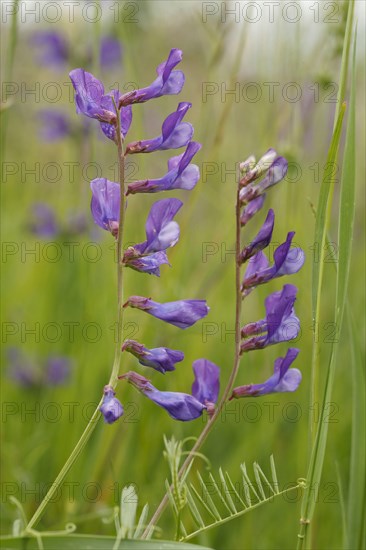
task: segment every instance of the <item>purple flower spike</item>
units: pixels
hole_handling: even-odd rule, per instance
[[[234,388],[232,395],[230,399],[244,397],[255,397],[272,393],[283,392],[294,392],[298,387],[302,378],[301,372],[295,368],[288,369],[296,358],[299,352],[299,350],[295,348],[289,348],[285,357],[276,359],[274,366],[274,374],[262,384],[251,384]]]
[[[47,142],[51,142],[59,140],[65,138],[71,134],[71,127],[70,122],[66,114],[61,111],[54,111],[45,109],[37,112],[37,117],[40,122],[39,135],[41,139]]]
[[[207,315],[209,310],[205,300],[181,300],[172,302],[160,303],[152,301],[151,299],[139,296],[131,296],[123,307],[130,307],[139,309],[148,313],[159,319],[160,319],[179,328],[184,329],[188,328]]]
[[[132,106],[128,106],[122,108],[120,112],[120,118],[122,139],[124,139],[127,134],[131,124],[132,120]],[[105,95],[101,98],[101,107],[107,112],[115,113],[115,110],[112,97],[112,95],[117,105],[119,96],[119,90],[112,90],[111,94]],[[100,122],[101,128],[106,137],[116,142],[116,126],[114,123],[104,122]]]
[[[154,82],[149,86],[144,88],[135,90],[127,93],[120,97],[119,104],[120,107],[135,103],[141,103],[164,95],[179,94],[183,86],[185,78],[183,72],[179,71],[173,71],[174,67],[182,61],[182,51],[178,49],[171,49],[168,59],[157,67],[157,72],[158,76]]]
[[[220,386],[219,380],[220,370],[218,366],[206,359],[198,359],[192,365],[195,376],[195,380],[192,386],[192,396],[205,405],[214,404],[217,402]]]
[[[183,102],[178,105],[177,110],[166,118],[162,127],[162,135],[153,139],[133,142],[128,145],[125,152],[131,154],[136,153],[149,153],[157,150],[176,149],[187,145],[193,136],[193,126],[189,123],[181,121],[192,104],[187,102]]]
[[[266,318],[256,323],[250,323],[242,328],[241,332],[242,338],[247,338],[241,345],[241,353],[256,349],[262,349],[267,346],[281,342],[292,340],[298,336],[300,329],[300,323],[294,312],[294,305],[296,298],[297,289],[294,285],[286,284],[281,291],[273,293],[266,298],[265,302],[266,314]],[[246,337],[256,333],[257,335],[250,338]]]
[[[104,388],[104,396],[102,404],[100,410],[104,417],[105,423],[111,424],[115,422],[119,418],[123,415],[124,411],[123,407],[119,400],[115,396],[115,392],[111,386],[106,385]]]
[[[99,120],[99,121],[114,124],[116,120],[116,115],[115,110],[107,109],[102,105],[102,100],[106,101],[104,94],[104,87],[101,81],[100,81],[90,73],[79,68],[72,70],[69,74],[71,81],[76,92],[75,96],[75,100],[77,108],[77,113]]]
[[[182,421],[188,421],[193,420],[201,416],[204,409],[206,409],[206,406],[190,395],[185,393],[160,391],[155,388],[148,379],[132,371],[131,371],[120,377],[125,379],[148,398],[166,410],[170,416],[174,419]]]
[[[100,61],[101,67],[106,68],[120,67],[122,60],[122,48],[120,43],[118,39],[108,36],[104,36],[101,40]]]
[[[248,222],[263,206],[265,199],[266,194],[263,194],[258,197],[250,202],[243,210],[240,220],[241,222],[241,226],[245,226]]]
[[[298,272],[304,264],[305,258],[304,252],[301,248],[297,247],[291,249],[292,240],[295,233],[289,231],[286,241],[276,248],[274,255],[274,264],[271,268],[267,259],[263,252],[258,252],[249,263],[245,275],[242,285],[242,291],[246,291],[251,288],[269,281],[272,279],[285,275],[290,275]]]
[[[250,258],[259,251],[264,249],[270,244],[272,236],[274,224],[274,212],[271,208],[268,212],[267,217],[262,227],[252,242],[248,246],[244,248],[241,254],[241,259],[242,263],[246,262]]]
[[[117,237],[118,233],[120,209],[120,188],[119,184],[110,181],[105,178],[95,178],[90,184],[93,196],[91,203],[91,210],[95,223],[102,228],[111,232],[114,237]]]
[[[63,69],[69,57],[69,51],[67,43],[64,37],[60,33],[53,31],[38,31],[32,36],[31,41],[38,49],[37,61],[40,65],[47,66],[58,69]]]
[[[37,203],[33,205],[33,220],[28,226],[29,230],[35,235],[42,238],[49,238],[56,237],[60,232],[60,228],[58,227],[54,210],[51,207],[44,203]]]
[[[181,189],[190,190],[194,188],[200,177],[199,167],[193,164],[189,164],[193,157],[201,148],[201,144],[194,142],[190,142],[187,147],[186,151],[181,155],[171,158],[168,162],[168,171],[162,178],[153,180],[143,180],[137,181],[129,185],[126,194],[147,193],[152,193],[175,189]]]
[[[184,358],[183,352],[176,350],[172,350],[168,348],[162,347],[150,349],[147,348],[143,345],[133,340],[126,340],[122,347],[122,351],[127,351],[136,357],[141,365],[152,368],[164,374],[166,372],[175,370],[175,364],[182,361]]]

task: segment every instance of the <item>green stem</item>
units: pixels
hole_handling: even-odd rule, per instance
[[[242,297],[241,290],[241,275],[240,271],[241,261],[240,257],[241,247],[241,232],[239,188],[238,187],[236,201],[236,243],[235,248],[236,252],[235,273],[236,302],[235,313],[235,352],[233,368],[221,399],[213,415],[208,421],[188,455],[178,473],[179,480],[187,470],[191,463],[194,459],[196,454],[203,444],[208,436],[226,404],[234,386],[235,380],[240,366],[241,318]],[[167,492],[152,517],[141,538],[146,538],[152,527],[156,524],[168,503],[169,499]]]
[[[123,301],[123,292],[124,266],[122,262],[123,258],[123,246],[125,211],[125,157],[124,146],[121,131],[120,115],[113,97],[112,99],[117,113],[117,127],[116,131],[117,137],[118,162],[119,168],[119,177],[121,197],[120,198],[120,217],[117,244],[117,299],[118,309],[117,313],[118,325],[117,338],[115,348],[115,356],[112,371],[109,382],[112,387],[115,387],[118,381],[118,376],[121,360],[122,353],[121,349],[123,340],[123,320],[124,314]]]
[[[124,172],[125,164],[125,157],[122,137],[121,133],[120,114],[114,102],[117,116],[116,128],[119,171],[119,178],[121,195],[120,204],[120,215],[117,244],[117,271],[118,325],[118,335],[115,347],[115,355],[111,375],[108,384],[115,388],[118,380],[118,375],[122,353],[121,349],[123,338],[123,268],[122,260],[123,254],[123,240],[125,220],[125,176]],[[80,438],[66,462],[34,514],[26,526],[24,533],[29,533],[38,522],[42,516],[48,504],[51,500],[56,492],[62,484],[66,476],[86,445],[96,426],[100,417],[100,407],[103,401],[102,397],[93,414]]]

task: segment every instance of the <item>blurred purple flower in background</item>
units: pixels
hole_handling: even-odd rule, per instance
[[[230,399],[244,397],[255,397],[272,393],[283,392],[294,392],[298,387],[302,378],[301,372],[295,368],[289,369],[290,366],[296,358],[299,352],[299,350],[295,348],[289,348],[285,357],[276,359],[274,366],[274,374],[262,384],[254,384],[246,385],[234,388]]]
[[[67,357],[50,355],[44,359],[40,360],[31,360],[23,354],[21,349],[17,348],[8,348],[7,355],[8,366],[7,371],[10,378],[21,386],[30,388],[32,387],[55,386],[64,384],[70,376],[71,372],[71,360]]]
[[[49,356],[46,363],[46,377],[48,385],[56,385],[63,384],[70,374],[70,361],[68,358],[60,356]]]
[[[44,238],[51,238],[56,236],[60,233],[60,229],[56,221],[56,218],[54,210],[51,207],[44,203],[35,203],[32,208],[31,217],[32,215],[32,220],[28,224],[28,229],[35,235]]]
[[[65,36],[60,31],[40,31],[34,32],[31,38],[31,44],[36,47],[36,60],[38,64],[59,70],[64,70],[67,63],[75,62],[74,57],[75,53],[69,45]],[[106,35],[101,37],[99,60],[101,67],[108,70],[121,67],[122,59],[122,47],[118,39],[111,36]],[[92,50],[88,49],[80,55],[80,63],[84,65],[92,62]]]
[[[163,347],[149,349],[136,341],[128,339],[124,343],[122,347],[122,351],[127,351],[136,357],[141,365],[152,368],[164,374],[166,372],[175,370],[175,364],[182,361],[184,358],[183,352]]]
[[[208,314],[209,310],[205,300],[182,300],[171,302],[159,303],[147,298],[139,296],[131,296],[123,307],[130,307],[139,309],[157,318],[182,329],[186,329],[194,324],[199,320],[203,318]]]
[[[68,115],[61,111],[44,109],[37,112],[39,137],[46,142],[51,142],[59,140],[71,135],[72,131],[72,126],[70,121]]]
[[[54,31],[38,31],[31,36],[31,44],[37,48],[36,55],[37,63],[41,65],[53,68],[60,70],[64,70],[69,57],[70,51],[66,39],[60,32]]]
[[[27,225],[27,229],[34,235],[40,238],[47,239],[59,238],[61,235],[68,236],[80,235],[88,232],[88,224],[87,219],[84,213],[74,210],[69,212],[66,221],[61,225],[56,218],[55,209],[45,203],[34,203],[31,209],[30,216],[31,220]]]
[[[101,38],[100,57],[100,64],[102,68],[112,69],[113,68],[121,68],[122,60],[122,47],[120,41],[116,38],[109,36],[104,36]]]

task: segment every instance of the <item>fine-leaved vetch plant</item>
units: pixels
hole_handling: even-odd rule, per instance
[[[297,338],[300,330],[300,322],[294,310],[297,288],[291,283],[266,296],[263,313],[253,314],[253,321],[242,326],[241,315],[243,300],[258,287],[285,275],[295,274],[304,264],[304,253],[300,248],[292,247],[294,232],[289,232],[283,242],[275,249],[272,264],[265,252],[271,242],[275,219],[275,212],[269,208],[262,226],[256,235],[244,239],[242,234],[250,220],[264,208],[266,193],[286,176],[287,161],[270,148],[257,162],[253,155],[240,164],[236,194],[235,277],[232,290],[236,297],[234,365],[230,368],[214,364],[214,350],[210,350],[210,358],[196,358],[192,365],[193,379],[192,390],[164,391],[165,374],[173,377],[176,364],[184,362],[184,351],[169,348],[169,341],[162,347],[154,347],[154,342],[141,342],[124,337],[124,316],[129,307],[152,316],[151,323],[168,323],[180,329],[187,329],[208,315],[210,310],[202,296],[162,302],[155,296],[124,295],[124,280],[127,268],[144,276],[149,275],[167,277],[164,266],[169,265],[168,250],[177,244],[180,234],[177,220],[184,203],[177,198],[159,198],[151,207],[145,222],[146,240],[132,246],[124,245],[125,226],[134,208],[135,195],[194,189],[200,177],[199,167],[191,162],[202,146],[193,140],[193,126],[184,119],[192,105],[181,101],[175,111],[169,114],[162,124],[161,134],[155,138],[129,142],[128,134],[132,121],[133,110],[141,107],[137,105],[169,95],[180,94],[186,77],[176,67],[182,60],[182,51],[172,48],[167,59],[157,67],[157,77],[149,86],[122,94],[116,89],[106,94],[102,82],[82,68],[71,70],[70,77],[74,88],[77,113],[96,120],[105,136],[116,146],[119,170],[119,182],[114,182],[102,177],[91,180],[91,212],[95,223],[115,240],[117,255],[117,308],[118,334],[109,376],[106,381],[99,404],[75,448],[42,502],[24,530],[24,534],[35,534],[34,527],[93,432],[99,415],[108,424],[114,424],[124,414],[123,401],[124,384],[128,382],[139,392],[167,412],[174,420],[188,422],[207,413],[207,420],[201,433],[189,451],[183,452],[183,443],[165,439],[166,455],[170,465],[171,479],[167,486],[165,496],[149,522],[145,508],[138,525],[134,525],[136,509],[128,528],[123,522],[127,504],[122,500],[123,515],[116,520],[117,530],[116,548],[123,537],[150,538],[166,505],[170,501],[177,520],[176,538],[184,539],[190,536],[182,521],[182,512],[187,504],[201,529],[223,521],[222,516],[217,517],[214,503],[204,502],[215,519],[208,525],[197,520],[200,516],[187,480],[192,463],[228,400],[262,396],[276,392],[294,392],[301,382],[301,372],[292,366],[300,351],[290,346],[284,355],[275,360],[272,371],[259,383],[249,384],[240,368],[248,353]],[[127,156],[157,152],[164,150],[181,150],[169,159],[167,171],[155,178],[126,183],[125,164]],[[254,502],[247,491],[253,490],[246,468],[242,465],[246,501],[241,499],[242,511],[251,508],[255,502],[265,502],[264,490],[254,491]],[[257,464],[254,470],[257,488],[265,478],[273,494],[279,494],[273,459],[271,459],[272,479],[271,484]],[[241,513],[219,489],[218,496],[226,503],[229,510],[228,518],[235,517]],[[125,364],[134,362],[138,371],[121,369],[122,356]],[[227,382],[220,393],[220,374]],[[232,482],[220,471],[220,477],[231,486]],[[165,412],[156,410],[157,417]]]

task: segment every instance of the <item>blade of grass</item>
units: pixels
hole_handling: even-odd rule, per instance
[[[320,321],[320,313],[321,297],[326,249],[326,240],[330,219],[335,184],[334,169],[336,162],[341,135],[342,125],[346,106],[343,102],[338,118],[328,153],[327,160],[325,167],[319,197],[319,201],[316,216],[314,243],[318,243],[319,249],[319,256],[318,260],[313,262],[312,272],[313,280],[312,291],[313,313],[313,327],[315,334]],[[319,402],[319,370],[320,344],[318,338],[314,338],[312,358],[311,391],[311,406]],[[316,424],[316,420],[313,415],[310,422],[310,426],[311,442],[314,443]]]
[[[354,84],[355,64],[355,57],[353,57],[352,86],[350,105],[350,114],[347,127],[344,161],[344,167],[342,173],[339,227],[339,236],[342,240],[342,246],[339,251],[339,265],[337,271],[337,284],[335,310],[334,317],[336,325],[340,333],[342,324],[344,310],[346,302],[354,219],[354,197],[355,175],[354,169],[355,161],[355,95]],[[325,412],[326,406],[331,400],[338,348],[338,342],[332,345],[325,386],[318,428],[313,446],[301,510],[301,526],[298,541],[298,549],[302,548],[308,533],[308,528],[313,516],[322,474],[328,431],[328,424]],[[321,190],[317,215],[316,228],[321,239],[323,249],[327,234],[329,224],[331,200],[335,185],[329,186],[326,181]],[[339,143],[341,126],[345,108],[343,103],[339,113],[328,157],[332,161],[336,160]],[[320,292],[322,288],[322,282],[323,270],[321,265],[317,271],[317,287],[315,293],[316,316],[315,320],[318,322],[320,310]],[[317,362],[319,358],[319,347],[314,345],[317,355],[313,356],[316,361],[312,368],[317,367]],[[351,38],[351,34],[346,33],[346,44]],[[347,33],[351,33],[350,26]],[[324,222],[320,227],[320,220]],[[350,196],[345,198],[346,193]]]
[[[348,5],[347,20],[345,34],[344,45],[342,54],[342,58],[340,76],[340,82],[338,91],[334,122],[334,131],[335,128],[342,102],[344,101],[346,93],[349,60],[350,54],[351,40],[353,24],[354,10],[354,0],[349,0]]]
[[[317,329],[320,319],[320,298],[322,287],[325,247],[325,241],[330,217],[335,180],[333,176],[334,171],[337,167],[337,160],[338,144],[336,144],[334,138],[337,132],[340,117],[343,118],[342,111],[344,112],[344,102],[346,91],[348,72],[348,65],[349,55],[352,37],[354,6],[354,0],[350,0],[348,4],[347,20],[344,40],[338,92],[334,121],[333,136],[331,147],[329,151],[321,187],[317,211],[314,242],[318,244],[320,252],[319,261],[313,263],[312,278],[313,276],[312,295],[313,321],[313,329],[316,336]],[[312,361],[311,388],[311,407],[319,402],[319,364],[320,348],[318,339],[314,338]],[[315,436],[315,417],[310,421],[309,440],[310,444],[313,445]],[[332,151],[333,142],[336,146],[334,151]]]
[[[361,359],[356,349],[356,327],[353,321],[350,309],[348,308],[349,339],[351,344],[352,362],[352,381],[353,385],[352,400],[352,428],[350,472],[347,513],[347,531],[346,542],[347,548],[362,548],[363,523],[365,508],[365,436],[366,424],[365,420],[366,408],[364,389],[364,374]],[[342,321],[346,300],[349,277],[355,209],[356,148],[355,137],[356,128],[355,81],[356,70],[355,65],[357,31],[354,39],[350,109],[346,140],[340,199],[340,218],[338,239],[339,243],[339,263],[337,281],[337,311],[340,325]]]
[[[366,473],[365,469],[366,459],[366,443],[365,439],[366,427],[366,399],[364,390],[365,384],[364,366],[360,352],[355,340],[356,330],[356,326],[350,311],[348,311],[347,320],[348,321],[351,353],[352,381],[353,386],[352,397],[352,427],[351,446],[350,475],[348,492],[347,515],[347,549],[359,548],[365,549],[364,535],[363,531],[364,527],[366,491],[365,487],[366,481]]]

